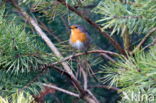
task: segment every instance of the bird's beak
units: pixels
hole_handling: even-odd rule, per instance
[[[72,29],[70,25],[69,28],[70,29]]]

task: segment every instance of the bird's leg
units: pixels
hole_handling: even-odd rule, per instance
[[[73,51],[72,56],[74,57],[77,52],[76,48],[75,50],[74,48]]]
[[[71,50],[74,52],[72,52],[70,60],[75,59],[76,50],[74,49]]]

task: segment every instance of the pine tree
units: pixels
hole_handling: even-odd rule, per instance
[[[0,92],[0,103],[41,103],[45,102],[50,103],[85,103],[83,102],[92,103],[117,103],[115,102],[124,103],[155,103],[155,58],[156,60],[155,46],[156,16],[156,1],[154,0],[5,0],[0,2]],[[76,51],[76,54],[72,55],[74,50],[69,46],[68,41],[70,31],[69,26],[72,24],[80,24],[86,27],[89,31],[90,36],[93,38],[93,44],[91,49],[86,54],[81,51]],[[80,73],[81,61],[77,60],[80,58],[85,58],[88,62],[87,68],[91,70],[87,81],[88,85],[87,89],[83,88],[85,83],[84,76],[86,74]]]

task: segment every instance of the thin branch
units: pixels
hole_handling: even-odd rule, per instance
[[[116,61],[111,57],[107,54],[103,53],[100,53],[100,55],[104,58],[108,59],[110,62],[115,63]]]
[[[19,7],[17,3],[13,0],[10,0],[12,4],[16,9],[24,18],[26,20],[30,23],[41,37],[46,43],[54,54],[58,57],[62,57],[63,59],[63,57],[56,47],[46,35],[39,26],[37,22],[31,17],[21,8]],[[65,70],[69,73],[74,77],[75,77],[71,69],[66,62],[63,62],[61,63]]]
[[[87,51],[87,53],[79,53],[72,55],[66,57],[57,62],[52,63],[48,64],[45,65],[52,65],[61,64],[59,63],[64,62],[73,58],[84,55],[96,53],[98,53],[102,54],[100,53],[107,54],[115,56],[119,56],[117,57],[122,56],[117,53],[111,52],[112,51],[98,50],[93,50],[91,51]]]
[[[66,0],[56,0],[59,2],[63,5],[65,6],[70,10],[74,12],[78,15],[85,20],[94,27],[106,38],[107,38],[118,51],[123,54],[126,55],[124,49],[123,50],[119,43],[115,40],[107,33],[102,31],[99,25],[94,22],[89,18],[83,14],[73,7],[69,5],[69,4],[64,1]]]
[[[70,28],[69,30],[70,26],[67,24],[69,23],[65,21],[68,21],[63,17],[65,16],[62,16],[60,17],[66,29],[66,32],[69,33],[70,33]]]
[[[55,70],[63,75],[65,75],[71,80],[81,93],[84,93],[84,91],[80,84],[78,80],[73,77],[67,72],[63,70],[56,66],[52,65],[43,65],[41,68],[43,69],[50,68]]]
[[[151,29],[145,36],[137,46],[133,51],[132,53],[134,53],[141,48],[141,45],[143,45],[145,41],[149,38],[150,35],[151,37],[151,33],[152,34],[156,31],[156,27],[155,27]]]
[[[84,71],[85,68],[80,67],[83,77],[84,81],[84,90],[87,90],[88,88],[88,76],[85,70]]]
[[[58,41],[59,42],[61,42],[61,40],[57,35],[56,37],[57,33],[56,35],[55,32],[51,29],[50,29],[41,21],[40,21],[38,17],[34,17],[36,21],[38,21],[41,28],[46,31],[46,32],[54,37],[54,39]],[[31,12],[31,9],[30,10]]]
[[[156,38],[155,38],[152,43],[149,44],[142,49],[144,50],[150,47],[155,45],[156,43]]]
[[[47,84],[43,83],[43,87],[44,86],[57,90],[69,95],[79,98],[80,97],[79,94],[74,93],[70,91],[63,89],[51,84]]]
[[[62,74],[66,75],[67,77],[71,79],[72,77],[66,72],[62,70],[57,67],[56,67],[53,65],[60,64],[62,62],[70,59],[76,57],[83,55],[86,55],[86,53],[77,53],[77,54],[69,56],[58,62],[53,63],[49,64],[42,65],[39,69],[44,70],[44,71],[40,73],[32,80],[26,84],[23,88],[19,90],[19,92],[27,88],[34,82],[43,75],[48,72],[48,68],[51,67],[56,70]],[[87,54],[93,53],[108,54],[112,55],[119,56],[119,54],[113,52],[101,50],[96,50],[92,51],[88,51]],[[75,86],[79,88],[80,91],[81,89],[81,93],[82,92],[81,88],[82,89],[79,85],[79,84],[76,83],[77,85]],[[75,80],[73,80],[77,82],[79,81]]]
[[[56,62],[49,64],[42,65],[39,69],[44,70],[44,71],[38,74],[34,79],[29,82],[21,89],[18,91],[25,90],[23,89],[27,88],[35,81],[39,78],[46,73],[47,73],[48,69],[45,67],[51,66],[55,66],[53,65],[60,64],[62,62],[69,60],[69,59],[83,55],[86,55],[86,53],[77,53],[77,54],[66,57],[58,62]],[[87,54],[94,53],[99,53],[104,55],[107,54],[112,55],[119,56],[119,54],[113,52],[101,50],[95,50],[91,51],[88,51]],[[115,62],[113,59],[112,62]]]
[[[105,53],[100,53],[100,57],[101,55],[105,60],[105,58],[109,60],[110,62],[115,63],[116,62],[109,54]],[[98,46],[99,50],[103,50],[103,49],[99,47]]]
[[[82,74],[83,78],[83,83],[84,81],[83,85],[85,86],[83,86],[85,91],[86,90],[88,89],[88,74],[86,68],[87,70],[87,60],[83,59],[83,60],[80,58],[77,59],[78,68],[76,69],[79,69]]]
[[[91,97],[92,98],[94,99],[92,101],[89,97],[88,99],[88,96],[85,96],[85,99],[89,101],[88,103],[99,103],[99,101],[97,99],[88,88],[87,91],[87,92]],[[94,100],[96,101],[93,101]]]
[[[39,21],[39,23],[42,29],[46,31],[51,35],[59,42],[61,42],[61,40],[57,35],[56,37],[57,33],[56,35],[53,30],[49,29],[43,22]]]
[[[72,83],[73,82],[80,92],[80,98],[81,98],[87,102],[88,103],[99,103],[99,102],[96,98],[91,92],[91,91],[87,89],[87,91],[84,90],[79,83],[75,78],[72,78],[72,76],[68,73],[67,72],[62,70],[55,66],[51,66],[49,67],[53,67],[53,69],[57,70],[59,72],[64,74],[70,79],[71,79]]]
[[[67,76],[75,86],[76,86],[80,93],[80,98],[81,98],[87,102],[88,103],[99,103],[96,98],[95,98],[93,94],[91,94],[90,90],[85,91],[81,86],[78,80],[72,77],[71,74],[70,74],[67,72],[61,69],[60,68],[53,65],[45,65],[41,68],[46,68],[44,69],[49,68],[50,68],[55,70],[60,73]]]
[[[77,9],[78,8],[88,9],[92,9],[98,5],[96,4],[90,4],[92,5],[81,6],[77,5],[73,7]]]

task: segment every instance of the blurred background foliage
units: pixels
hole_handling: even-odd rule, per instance
[[[42,99],[47,103],[72,103],[77,100],[79,103],[83,103],[83,101],[59,92],[55,92],[47,93],[44,98],[39,98],[39,95],[44,94],[46,88],[40,83],[53,83],[62,88],[75,92],[75,90],[71,85],[68,79],[62,75],[49,68],[47,73],[42,74],[43,70],[39,68],[41,65],[61,60],[53,54],[48,47],[38,35],[34,28],[24,21],[8,0],[0,1],[0,92],[0,103],[8,103],[12,100],[12,103],[34,103],[38,100]],[[93,77],[89,77],[89,85],[101,84],[103,85],[114,86],[120,88],[120,92],[100,88],[95,88],[91,89],[94,94],[101,103],[114,103],[118,102],[123,103],[140,103],[139,101],[130,101],[123,98],[124,96],[121,92],[127,92],[132,91],[137,94],[139,92],[142,94],[151,94],[155,96],[155,75],[156,69],[155,62],[156,58],[155,47],[153,47],[142,49],[127,57],[112,57],[115,63],[113,63],[104,58],[100,55],[94,54],[96,55],[91,54],[87,55],[87,59],[98,80],[98,84]],[[102,30],[108,33],[120,43],[123,48],[129,52],[133,51],[137,45],[152,28],[156,27],[156,1],[154,0],[64,0],[69,4],[88,17],[99,24]],[[97,32],[97,30],[80,17],[66,7],[62,5],[56,0],[17,0],[18,4],[31,16],[37,21],[42,29],[55,44],[64,57],[72,54],[73,49],[68,45],[68,40],[70,33],[68,26],[72,24],[78,24],[82,25],[86,28],[93,39],[94,47],[90,49],[102,49],[117,52],[109,41]],[[68,62],[76,75],[77,71],[77,62],[70,60]],[[142,47],[145,47],[155,40],[155,32],[148,39]],[[141,103],[156,103],[154,101],[149,101],[143,100]]]
[[[115,0],[103,0],[105,1],[101,1],[98,5],[93,11],[94,12],[102,16],[101,19],[97,20],[97,22],[101,24],[103,30],[109,29],[111,28],[113,29],[112,34],[117,33],[115,34],[119,34],[123,27],[123,25],[127,25],[130,30],[130,34],[135,33],[139,34],[144,33],[146,33],[151,29],[156,26],[155,22],[154,22],[156,18],[155,19],[156,15],[155,11],[156,7],[155,5],[156,1],[152,0],[147,0],[149,1],[143,0],[135,0],[135,2],[132,1],[134,0],[127,0],[129,3],[125,3],[124,4],[124,0],[119,1]],[[125,0],[125,2],[127,1]]]
[[[106,83],[107,81],[111,79],[112,80],[109,84],[112,86],[113,85],[121,88],[121,91],[124,92],[129,93],[129,95],[130,97],[132,92],[137,94],[150,96],[151,95],[155,97],[155,93],[156,91],[155,86],[156,88],[155,81],[155,66],[156,52],[155,54],[156,48],[154,47],[153,47],[147,52],[140,52],[136,53],[134,57],[123,58],[119,59],[117,63],[113,65],[109,66],[103,66],[102,69],[104,71],[99,72],[106,75],[103,81]],[[139,103],[139,101],[137,101],[138,98],[142,98],[141,97],[137,97],[137,99],[133,101],[129,101],[124,99],[120,102],[122,103]],[[143,100],[142,102],[147,103],[155,103],[155,99],[154,101],[150,101],[150,99],[148,102]],[[144,99],[146,99],[145,97]]]

